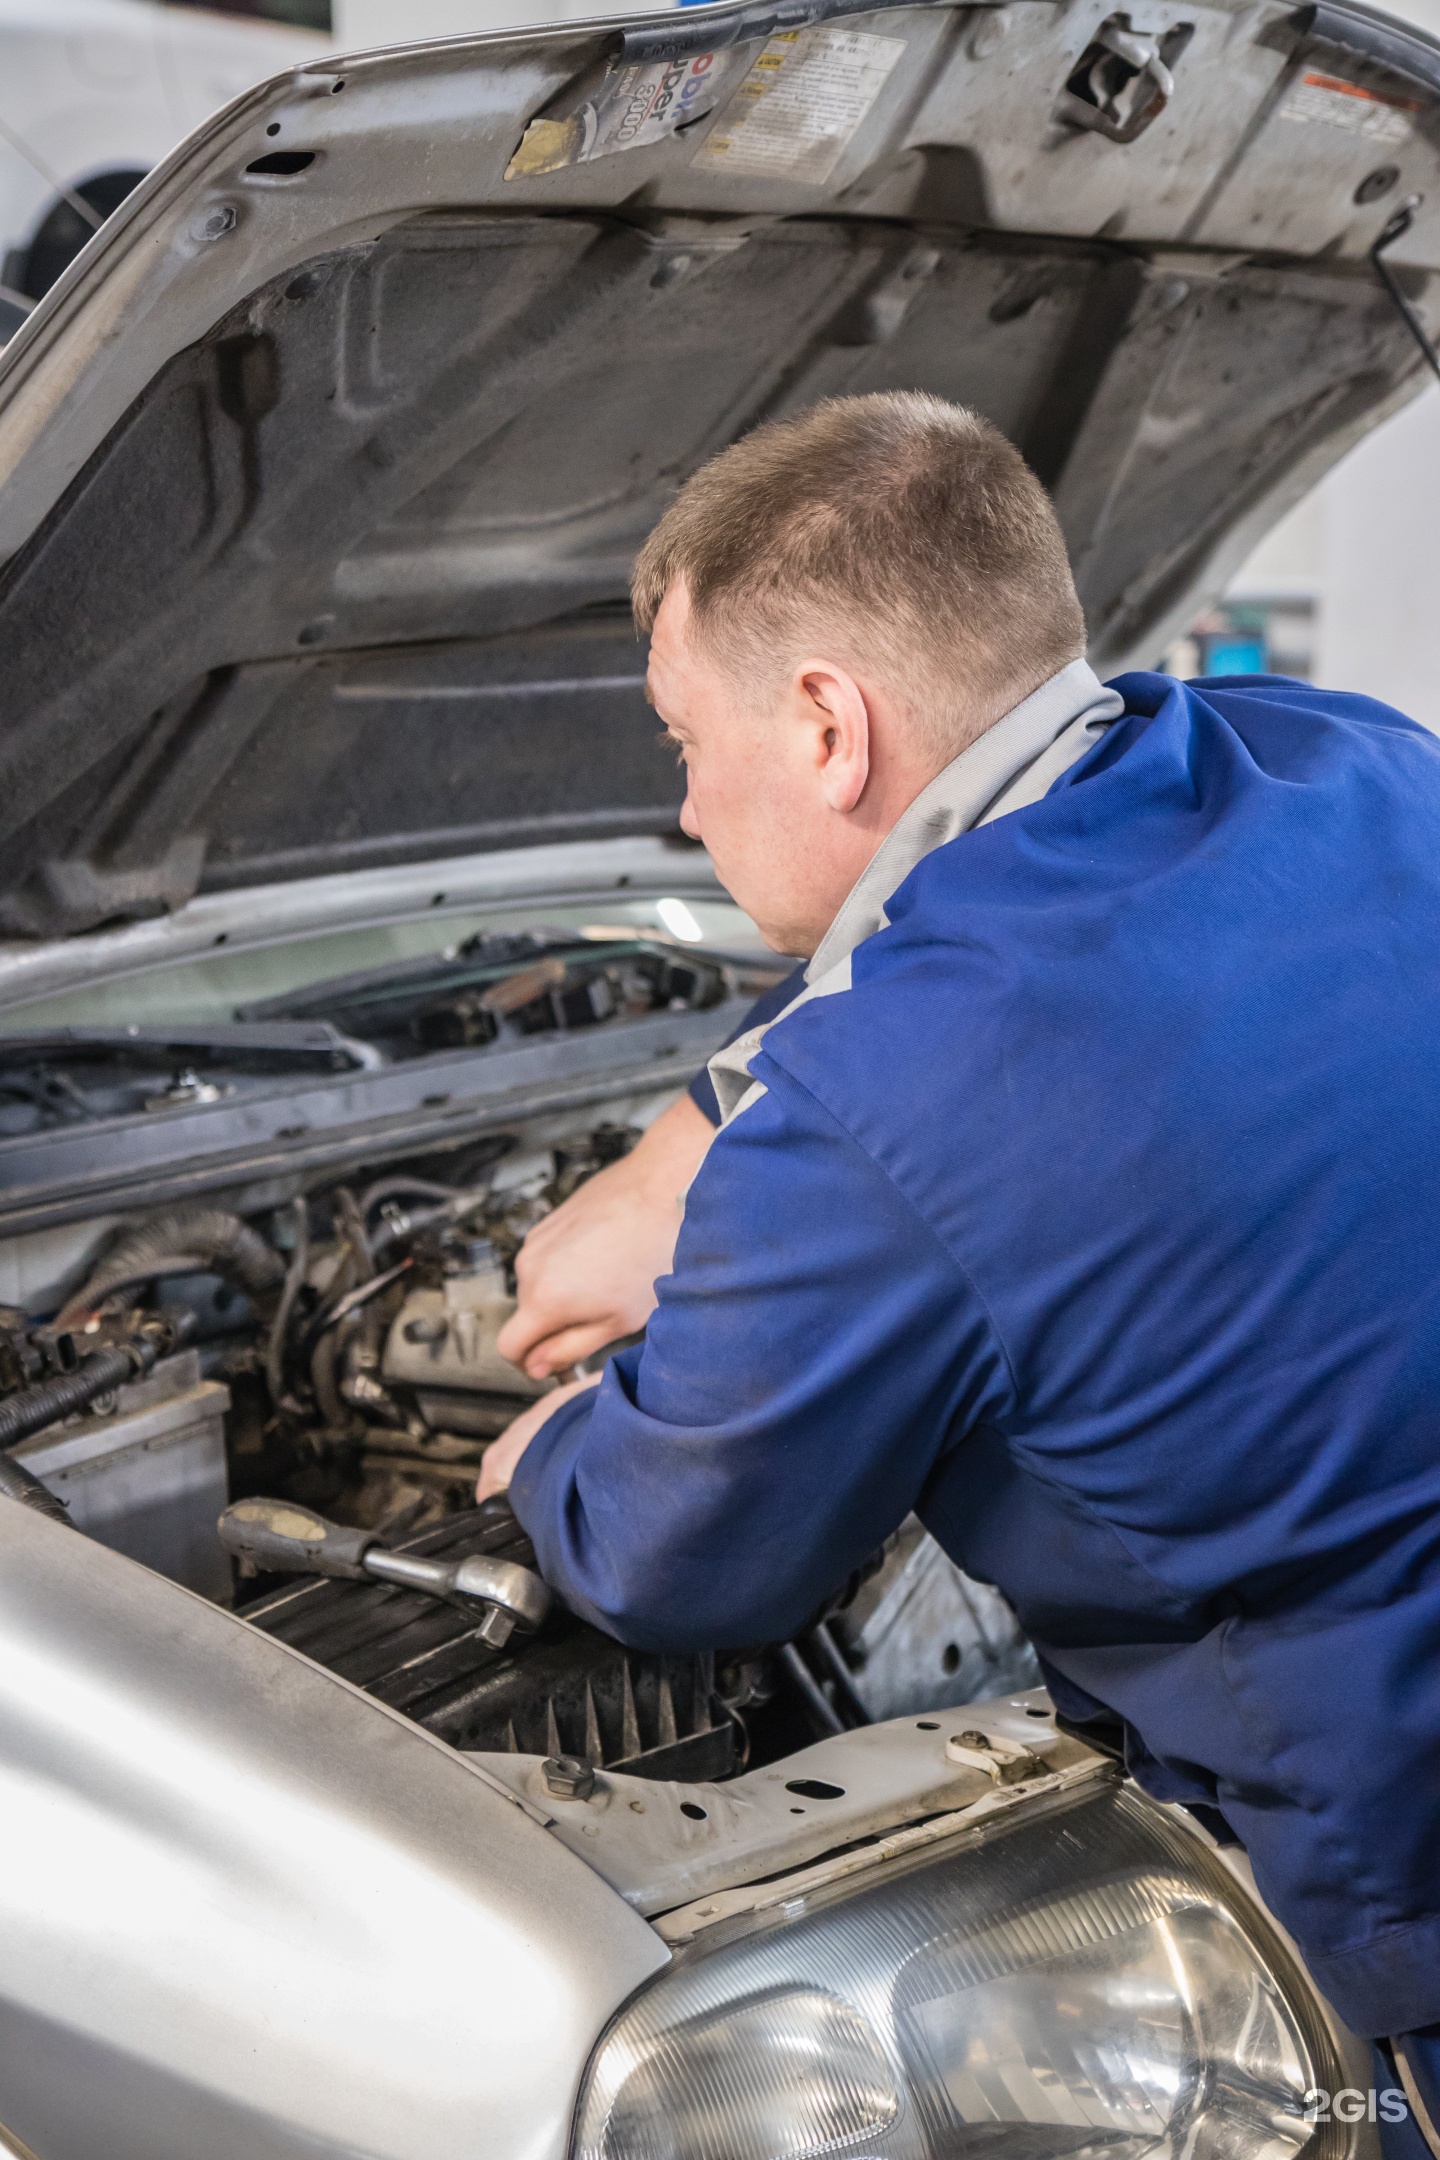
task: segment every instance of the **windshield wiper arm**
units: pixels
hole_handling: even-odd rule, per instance
[[[468,940],[456,949],[388,963],[320,981],[300,989],[236,1008],[247,1019],[266,1020],[321,1010],[383,1004],[504,981],[530,973],[548,960],[581,961],[593,958],[599,961],[617,949],[614,942],[588,940],[578,936],[534,941],[532,949],[502,955],[485,949],[483,940]]]
[[[376,1046],[345,1034],[328,1021],[251,1021],[230,1023],[161,1023],[145,1025],[81,1025],[8,1036],[0,1034],[0,1063],[8,1064],[61,1056],[68,1051],[134,1050],[208,1052],[222,1059],[226,1054],[281,1063],[344,1060],[359,1070],[377,1070],[385,1061]]]

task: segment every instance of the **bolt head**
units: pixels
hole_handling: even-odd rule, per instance
[[[491,1603],[486,1605],[483,1616],[476,1630],[479,1637],[491,1647],[500,1650],[506,1646],[514,1630],[515,1623],[513,1615],[500,1605]]]
[[[542,1767],[542,1775],[548,1792],[554,1797],[577,1800],[588,1800],[595,1788],[595,1772],[591,1765],[583,1759],[568,1755],[544,1760]]]

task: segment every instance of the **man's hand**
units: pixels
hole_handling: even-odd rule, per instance
[[[594,1374],[549,1392],[525,1410],[485,1451],[476,1490],[477,1503],[507,1490],[517,1464],[531,1440],[561,1404],[585,1389],[598,1385],[601,1375]]]
[[[658,1117],[628,1156],[595,1175],[529,1233],[516,1260],[518,1309],[498,1335],[498,1351],[537,1380],[564,1371],[608,1343],[641,1330],[655,1306],[654,1282],[671,1268],[682,1212],[682,1198],[714,1136],[714,1128],[687,1093]]]

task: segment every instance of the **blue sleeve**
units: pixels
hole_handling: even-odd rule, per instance
[[[673,1274],[658,1283],[659,1304],[643,1344],[610,1360],[599,1388],[569,1401],[542,1427],[518,1465],[510,1496],[548,1579],[577,1611],[636,1648],[699,1649],[786,1639],[913,1508],[938,1457],[980,1418],[1001,1415],[1011,1400],[1008,1367],[969,1279],[889,1178],[805,1088],[761,1055],[754,1067],[769,1089],[719,1134],[689,1192]]]
[[[804,964],[802,962],[787,976],[761,993],[738,1026],[726,1040],[727,1044],[752,1028],[769,1022],[785,1009],[805,986]],[[703,1066],[691,1082],[688,1092],[711,1124],[717,1126],[721,1123],[719,1105],[707,1067]]]

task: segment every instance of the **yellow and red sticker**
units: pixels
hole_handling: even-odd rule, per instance
[[[1397,144],[1409,141],[1412,131],[1411,116],[1423,110],[1422,102],[1394,95],[1385,95],[1324,73],[1308,70],[1295,84],[1280,108],[1280,117],[1293,122],[1318,123],[1334,127],[1376,143]]]

